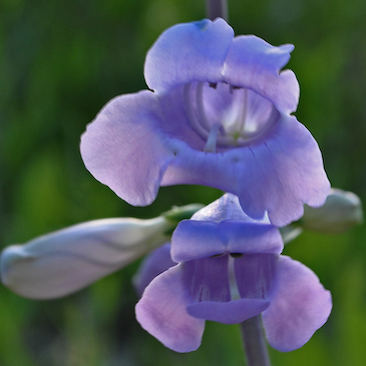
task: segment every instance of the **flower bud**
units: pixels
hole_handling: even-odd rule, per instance
[[[96,280],[125,266],[155,248],[166,242],[170,237],[165,233],[172,230],[172,222],[162,216],[153,219],[145,220],[126,218],[104,219],[86,222],[35,238],[24,245],[12,245],[3,251],[0,259],[1,277],[3,284],[19,295],[35,299],[49,299],[68,295],[88,285]]]
[[[304,210],[304,215],[300,222],[304,228],[324,233],[329,233],[333,234],[340,233],[354,226],[363,222],[363,213],[361,200],[356,194],[338,189],[332,188],[323,206],[317,208],[313,208],[305,205]]]
[[[287,244],[297,238],[303,232],[303,228],[295,225],[289,225],[282,228],[280,228],[280,231],[284,244]]]

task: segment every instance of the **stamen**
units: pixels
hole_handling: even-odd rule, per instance
[[[238,123],[239,127],[237,131],[240,137],[241,136],[242,136],[244,131],[247,117],[248,97],[248,91],[247,89],[243,89],[243,96],[242,101],[238,115]]]
[[[237,285],[235,271],[235,265],[234,267],[235,262],[235,258],[233,258],[230,254],[228,257],[228,270],[229,286],[230,290],[231,300],[237,300],[241,298],[239,290]]]
[[[209,137],[208,129],[203,126],[202,124],[202,120],[200,120],[200,116],[196,112],[193,106],[194,106],[191,99],[191,93],[193,86],[194,88],[193,84],[186,84],[185,86],[184,84],[183,94],[185,111],[186,113],[191,126],[198,134],[205,138]],[[197,98],[197,91],[195,91],[196,93],[196,100]]]
[[[203,99],[203,94],[204,84],[205,83],[201,82],[197,84],[196,93],[196,101],[198,116],[198,118],[202,126],[204,126],[208,132],[210,129],[210,125],[207,119]]]
[[[234,258],[239,258],[243,257],[244,254],[242,253],[230,253],[230,256]]]
[[[207,139],[206,144],[204,150],[206,152],[216,152],[217,139],[220,128],[221,127],[222,128],[221,124],[214,124],[211,128],[209,135]]]
[[[230,94],[234,93],[232,92],[236,90],[242,89],[242,87],[233,85],[230,84],[229,86],[229,90]]]

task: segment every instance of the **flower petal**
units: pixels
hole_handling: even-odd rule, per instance
[[[208,257],[225,253],[273,253],[278,254],[282,252],[283,248],[283,243],[281,235],[277,228],[269,224],[260,221],[256,222],[252,220],[248,221],[243,221],[226,219],[218,223],[210,221],[209,211],[213,213],[213,220],[217,219],[216,211],[209,209],[210,205],[198,211],[191,220],[184,220],[179,223],[173,234],[172,241],[172,258],[177,262],[181,262]],[[208,221],[194,220],[194,218],[203,218],[204,216]],[[228,209],[223,217],[230,217]],[[221,202],[222,198],[213,203]]]
[[[226,193],[221,197],[193,214],[191,218],[193,220],[216,222],[218,223],[225,220],[239,220],[242,222],[259,222],[254,220],[244,213],[240,205],[238,197],[230,193]],[[265,218],[265,222],[269,223],[268,218]]]
[[[299,85],[293,72],[289,70],[285,70],[279,74],[279,70],[287,63],[290,58],[290,53],[294,47],[289,44],[278,47],[274,47],[263,40],[253,35],[235,37],[227,57],[224,70],[224,75],[225,81],[232,85],[244,87],[251,89],[269,100],[275,105],[277,109],[283,113],[290,113],[295,111],[297,107],[299,95]]]
[[[236,171],[237,159],[240,159],[247,149],[237,149],[231,150],[221,153],[209,153],[193,149],[186,143],[177,139],[173,139],[168,142],[177,153],[177,156],[167,169],[163,177],[161,184],[163,186],[167,186],[181,184],[192,184],[203,185],[217,188],[230,193],[236,194],[237,188],[237,182]]]
[[[279,229],[269,224],[249,222],[245,222],[229,220],[225,220],[218,224],[218,230],[220,237],[224,239],[223,241],[226,245],[227,249],[230,253],[242,253],[246,254],[261,253],[271,253],[278,254],[282,252],[283,248],[283,244]]]
[[[170,251],[171,248],[170,243],[166,243],[166,244],[160,247],[153,251],[150,255],[145,258],[139,267],[137,272],[133,278],[133,283],[139,294],[141,296],[144,290],[151,281],[157,276],[165,271],[171,267],[175,266],[177,263],[173,262],[171,258]]]
[[[330,188],[330,184],[325,173],[320,150],[316,142],[308,130],[292,116],[288,117],[283,116],[270,133],[266,140],[248,147],[237,148],[220,153],[209,153],[196,151],[183,142],[174,141],[174,147],[177,152],[177,156],[167,169],[162,180],[162,185],[188,184],[197,184],[213,187],[238,195],[242,208],[246,214],[255,219],[260,219],[264,217],[266,210],[272,224],[276,226],[283,226],[302,217],[304,203],[313,206],[318,206],[324,203]]]
[[[241,297],[244,298],[268,299],[273,287],[274,279],[277,267],[276,268],[278,256],[273,254],[252,254],[234,258],[235,279]]]
[[[225,252],[226,248],[217,234],[217,223],[206,221],[184,220],[179,223],[172,236],[172,249],[171,251],[172,259],[177,262],[181,262],[208,257],[215,255],[219,255]]]
[[[197,303],[205,301],[228,302],[231,298],[229,281],[228,260],[228,255],[223,255],[185,262],[181,264],[183,271],[183,279],[184,287],[190,293],[191,299],[191,303]]]
[[[159,133],[156,126],[159,119],[159,109],[155,94],[147,90],[139,93],[115,98],[105,106],[93,122],[88,125],[86,132],[82,135],[80,149],[85,165],[95,178],[108,186],[120,197],[129,203],[136,206],[144,206],[153,202],[157,195],[161,179],[168,164],[174,157],[173,151],[166,148],[162,142],[163,138]]]
[[[232,42],[234,31],[223,19],[219,18],[212,22],[206,19],[198,22],[175,25],[164,32],[158,39],[147,54],[145,65],[145,78],[148,86],[159,93],[163,92],[174,86],[195,81],[211,81],[213,82],[222,80],[222,69],[227,53]]]
[[[149,220],[127,219],[108,219],[92,221],[77,225],[36,238],[24,245],[14,245],[7,248],[1,254],[1,272],[2,282],[14,292],[25,297],[37,299],[48,299],[60,297],[70,294],[119,269],[145,254],[153,248],[164,243],[167,238],[163,233],[172,225],[161,217]]]
[[[223,256],[206,258],[183,263],[182,267],[184,271],[184,287],[189,290],[192,298],[192,303],[186,307],[189,314],[198,318],[220,322],[227,324],[236,324],[261,313],[271,304],[264,297],[258,296],[256,298],[232,300],[230,274],[228,254]],[[258,281],[268,280],[263,278],[263,276],[255,277],[258,271],[253,275],[251,272],[253,265],[245,274],[248,278],[245,283],[251,287],[266,286],[268,281],[264,285]],[[243,258],[230,258],[235,262]],[[260,275],[265,271],[262,267]],[[258,265],[258,259],[254,262]]]
[[[266,210],[272,224],[276,226],[284,226],[295,220],[299,219],[303,214],[303,204],[306,203],[311,206],[318,206],[324,203],[330,189],[330,185],[323,167],[321,153],[315,140],[307,129],[293,117],[283,117],[281,123],[277,123],[277,128],[266,141],[251,148],[252,158],[248,156],[246,160],[240,163],[241,171],[238,165],[238,178],[243,184],[238,186],[238,195],[242,206],[245,212],[254,217]]]
[[[198,319],[189,315],[186,310],[186,306],[190,304],[190,299],[183,286],[181,265],[177,265],[155,278],[146,288],[141,299],[136,306],[136,317],[143,328],[155,337],[167,347],[177,352],[187,352],[194,351],[200,346],[205,324],[204,320]]]
[[[189,314],[197,318],[209,320],[227,324],[235,324],[240,323],[261,313],[268,308],[270,302],[262,299],[239,299],[234,301],[224,302],[205,301],[187,306],[187,310]]]
[[[301,347],[310,339],[314,332],[324,324],[327,320],[331,311],[332,305],[330,292],[324,289],[316,275],[308,268],[299,262],[295,261],[288,257],[280,256],[278,265],[278,269],[276,284],[271,297],[271,305],[263,314],[263,321],[269,343],[274,348],[284,352],[291,351]]]

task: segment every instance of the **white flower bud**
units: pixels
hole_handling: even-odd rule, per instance
[[[351,192],[347,192],[339,189],[332,188],[323,206],[317,208],[313,208],[305,205],[304,210],[304,215],[301,220],[302,226],[306,229],[314,230],[325,233],[340,233],[354,226],[363,222],[363,213],[361,201],[357,195]]]
[[[280,228],[280,231],[284,244],[287,244],[297,238],[303,231],[303,230],[301,227],[293,225],[290,225]]]
[[[121,268],[155,248],[166,242],[170,237],[166,235],[166,231],[172,231],[175,226],[166,218],[160,216],[154,219],[144,220],[129,218],[103,219],[88,222],[69,227],[34,239],[24,245],[13,245],[7,248],[2,252],[0,265],[2,282],[14,292],[25,297],[36,299],[49,299],[68,295],[88,285],[96,280]]]

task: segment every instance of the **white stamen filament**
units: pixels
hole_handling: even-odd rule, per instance
[[[221,124],[214,124],[211,128],[209,135],[207,139],[206,144],[204,150],[206,152],[216,152],[216,148],[218,135],[220,128],[221,127],[222,128]]]
[[[209,135],[207,127],[206,129],[202,123],[202,121],[201,116],[194,110],[193,105],[194,105],[191,100],[191,86],[194,84],[185,84],[184,87],[183,94],[185,110],[187,114],[188,119],[192,128],[201,136],[204,138],[208,138]],[[198,102],[197,97],[197,88],[196,91],[196,103]]]
[[[203,101],[203,94],[204,84],[205,83],[201,82],[197,84],[196,93],[196,101],[198,112],[198,117],[200,121],[203,126],[207,131],[210,130],[210,125],[206,115],[205,109]]]
[[[242,103],[240,104],[240,108],[237,119],[238,131],[237,131],[239,135],[242,135],[245,129],[246,120],[247,114],[248,94],[248,90],[244,88],[244,89],[239,90],[243,92],[242,99]]]
[[[239,290],[237,285],[235,273],[235,268],[234,266],[235,262],[235,258],[233,258],[230,254],[228,257],[228,272],[229,284],[231,300],[237,300],[241,298]]]

